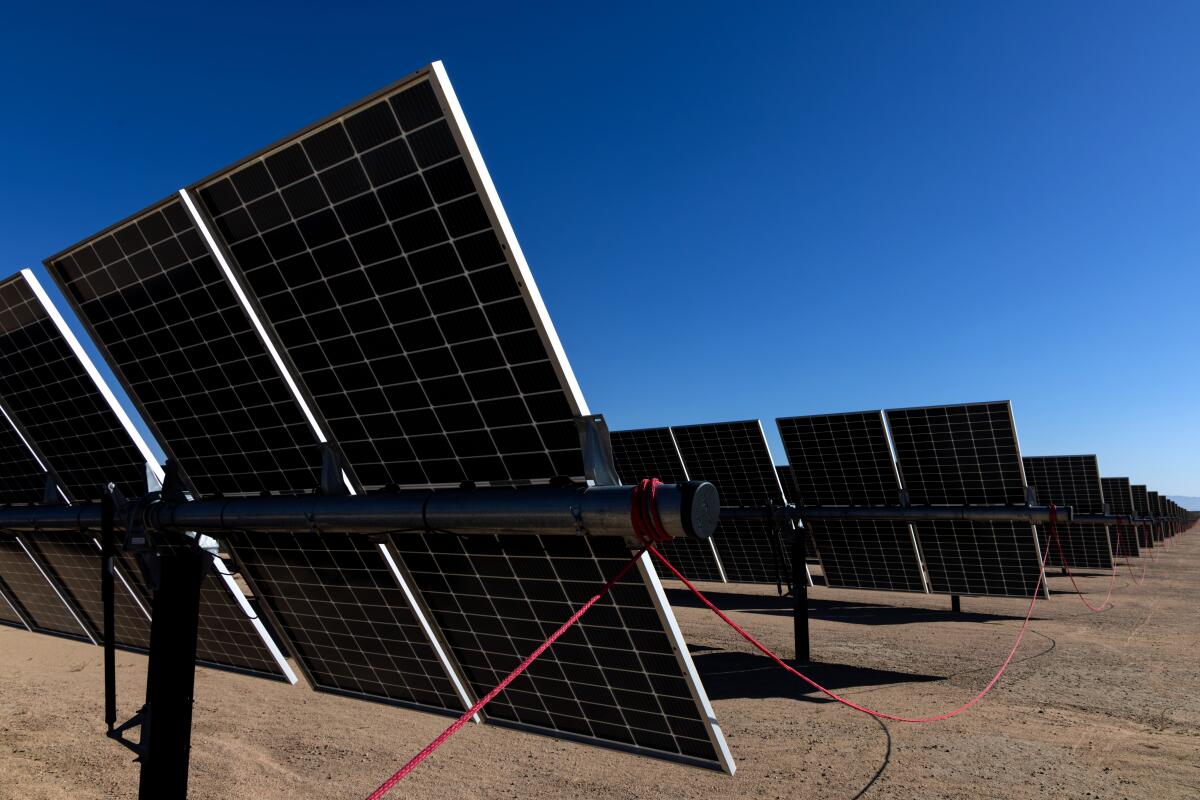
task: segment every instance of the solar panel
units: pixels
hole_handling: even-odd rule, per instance
[[[777,465],[776,469],[784,495],[784,501],[793,502],[797,491],[790,465]],[[819,555],[816,550],[815,545],[811,536],[805,534],[804,539],[806,551],[806,561],[819,561]]]
[[[197,185],[194,192],[280,340],[360,482],[367,490],[388,485],[452,485],[464,481],[507,483],[583,474],[574,417],[582,413],[582,399],[447,77],[439,65],[339,113]]]
[[[93,632],[103,631],[104,611],[101,589],[99,545],[89,536],[82,534],[39,532],[36,536],[25,540],[26,545],[38,556],[82,615]],[[150,639],[150,618],[144,598],[137,597],[118,567],[114,584],[114,638],[118,647],[148,652]]]
[[[678,626],[661,596],[662,589],[644,554],[637,573],[631,571],[577,624],[487,707],[487,720],[496,723],[731,771],[732,760],[686,650],[672,642]],[[468,536],[398,534],[391,536],[456,655],[476,697],[487,692],[629,560],[629,549],[616,537]]]
[[[711,481],[717,488],[723,506],[765,507],[782,503],[783,493],[760,421],[742,421],[672,427],[672,432],[691,479]],[[724,520],[719,525],[714,537],[717,552],[724,571],[730,581],[744,583],[787,583],[791,575],[791,530],[786,536],[774,530],[770,523],[748,520]]]
[[[780,418],[777,422],[792,471],[793,486],[801,506],[900,506],[900,486],[881,411]],[[918,592],[929,591],[912,529],[907,523],[857,520],[804,520],[820,558],[828,586],[836,587]]]
[[[5,624],[23,629],[27,628],[24,620],[8,597],[7,593],[3,586],[3,581],[0,577],[0,623]]]
[[[92,642],[91,633],[87,630],[47,575],[34,561],[16,535],[0,533],[0,587],[14,606],[18,607],[35,631],[63,635]]]
[[[73,499],[99,499],[107,482],[115,482],[127,492],[141,492],[145,486],[145,464],[154,460],[148,448],[139,449],[131,435],[132,424],[100,380],[98,373],[30,271],[26,270],[0,284],[0,393],[11,420],[52,466],[61,485]]]
[[[1143,518],[1150,516],[1150,508],[1148,494],[1146,486],[1131,484],[1131,490],[1136,516]],[[1138,539],[1139,547],[1153,548],[1155,540],[1146,526],[1139,526],[1139,534]]]
[[[610,433],[614,464],[621,482],[632,485],[643,478],[656,477],[667,483],[680,483],[689,479],[670,428],[664,427],[614,432]],[[663,543],[660,549],[690,580],[726,581],[716,550],[714,538],[710,537],[706,542],[682,539]],[[656,561],[655,565],[661,578],[667,574],[666,568]]]
[[[1154,517],[1159,517],[1163,516],[1163,512],[1161,498],[1157,492],[1153,491],[1147,491],[1149,514]],[[1163,526],[1156,522],[1152,528],[1154,541],[1162,541],[1164,538]]]
[[[321,458],[317,437],[219,265],[215,261],[180,199],[169,199],[47,261],[46,265],[168,456],[185,472],[189,488],[199,495],[256,495],[263,491],[294,493],[316,488]]]
[[[1026,498],[1024,474],[1011,407],[1006,401],[963,405],[889,410],[885,411],[903,487],[913,505],[1024,505]],[[914,526],[933,592],[967,595],[1031,596],[1043,568],[1035,528],[1024,522],[917,522]]]
[[[363,537],[344,534],[303,532],[297,533],[234,533],[228,539],[237,560],[254,587],[260,604],[269,610],[278,630],[292,643],[292,651],[312,685],[319,690],[433,710],[460,713],[468,704],[450,676],[445,658],[432,645],[411,602],[398,583],[378,545]]]
[[[1096,455],[1063,456],[1024,457],[1023,464],[1027,481],[1035,491],[1038,502],[1069,506],[1078,514],[1104,514],[1104,498]],[[1047,565],[1062,565],[1059,550],[1060,544],[1069,568],[1111,570],[1113,565],[1110,532],[1105,525],[1072,524],[1057,526],[1058,545],[1050,544],[1046,556]],[[1047,533],[1043,526],[1041,530],[1044,541]]]
[[[1124,477],[1102,477],[1101,481],[1104,498],[1111,514],[1127,515],[1134,516],[1134,509],[1133,498],[1129,479]],[[1133,526],[1126,524],[1121,527],[1121,533],[1119,541],[1113,540],[1113,554],[1120,556],[1135,556],[1139,555],[1138,538]]]
[[[11,417],[6,409],[0,403],[0,503],[23,505],[33,504],[41,501],[45,482],[45,468],[34,456],[11,421]]]

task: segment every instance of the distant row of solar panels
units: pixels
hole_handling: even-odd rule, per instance
[[[193,497],[312,492],[319,483],[323,455],[336,455],[348,493],[412,487],[527,484],[585,477],[575,419],[589,412],[446,75],[435,64],[46,260],[46,267]],[[245,533],[222,541],[272,626],[315,689],[456,714],[486,692],[629,559],[622,538],[458,537],[396,533],[377,543],[335,532]],[[487,721],[733,771],[732,759],[657,576],[647,558],[480,717]],[[26,426],[44,425],[46,449],[60,449],[64,492],[95,501],[105,480],[140,494],[149,451],[78,347],[103,413],[91,420],[60,365],[46,365],[47,332],[22,311],[12,339],[13,364],[0,364],[0,391],[51,407],[53,419],[24,407],[10,409]],[[1,540],[0,571],[22,590],[4,585],[4,614],[39,630],[96,638],[84,573],[100,575],[84,543],[75,542],[73,573],[42,535]],[[121,638],[126,647],[145,648],[145,596],[136,567],[122,562]],[[20,503],[41,497],[41,464],[11,466]],[[69,614],[33,616],[37,601],[57,600]]]

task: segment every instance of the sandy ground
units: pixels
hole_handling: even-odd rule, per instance
[[[1006,677],[981,705],[950,721],[924,725],[886,724],[818,697],[750,649],[677,587],[668,590],[738,764],[735,777],[497,728],[469,726],[416,771],[392,796],[415,798],[797,798],[1194,798],[1200,795],[1200,532],[1193,532],[1156,562],[1139,590],[1122,570],[1111,611],[1093,615],[1071,594],[1038,604],[1030,633]],[[438,733],[449,719],[366,703],[231,674],[201,669],[198,678],[191,784],[193,798],[361,798]],[[965,598],[961,615],[951,615],[945,597],[838,591],[813,589],[813,677],[867,705],[901,714],[926,715],[957,707],[985,684],[1007,652],[1027,606],[1023,601]],[[101,649],[0,627],[0,798],[131,798],[136,796],[137,768],[126,751],[102,737]],[[771,587],[710,586],[712,599],[771,646],[791,653],[791,618]],[[122,713],[134,709],[143,690],[144,658],[119,654]],[[1102,597],[1108,578],[1084,578],[1084,590]],[[1055,576],[1052,588],[1069,592],[1067,579]]]

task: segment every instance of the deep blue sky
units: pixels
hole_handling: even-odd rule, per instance
[[[26,4],[8,10],[0,34],[0,237],[6,274],[40,260],[187,184],[435,59],[444,60],[589,402],[615,428],[760,417],[773,434],[774,416],[1012,398],[1025,454],[1097,452],[1104,474],[1125,475],[1169,493],[1200,494],[1200,429],[1194,408],[1200,388],[1195,362],[1200,281],[1200,4],[928,3],[689,4],[688,12],[645,1],[634,4],[472,4],[339,3],[132,5],[121,11]]]

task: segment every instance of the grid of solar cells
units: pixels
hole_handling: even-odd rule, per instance
[[[614,463],[618,476],[623,483],[631,485],[644,478],[657,477],[667,483],[681,483],[689,479],[669,427],[623,431],[615,431],[610,434]],[[662,543],[660,549],[689,579],[719,581],[723,580],[712,538],[704,542],[686,539],[677,539]],[[657,561],[655,566],[661,576],[667,576],[670,572]]]
[[[1147,489],[1145,485],[1130,485],[1136,517],[1144,518],[1150,516],[1150,509]],[[1147,524],[1138,526],[1138,537],[1139,547],[1153,548],[1155,540]]]
[[[180,200],[175,199],[142,213],[122,225],[46,262],[47,268],[81,318],[169,456],[177,462],[198,494],[255,495],[262,491],[290,493],[308,491],[317,486],[321,455],[314,433]]]
[[[207,665],[252,673],[271,678],[283,678],[283,672],[250,620],[231,595],[224,582],[214,569],[207,574],[201,584],[197,636],[197,659]],[[151,594],[134,555],[122,551],[118,556],[122,574],[138,594],[147,610],[151,610]]]
[[[743,421],[672,427],[672,432],[691,479],[711,481],[717,488],[723,506],[764,507],[780,503],[784,494],[759,420]],[[786,582],[791,574],[791,530],[786,536],[773,530],[769,523],[746,520],[727,520],[720,523],[714,536],[717,552],[727,578],[732,582],[769,583]]]
[[[24,505],[40,502],[45,484],[45,472],[31,454],[29,449],[9,423],[0,414],[0,503]]]
[[[487,707],[488,721],[512,724],[611,746],[644,748],[647,753],[717,764],[720,758],[645,583],[633,570]],[[618,537],[454,536],[409,534],[392,537],[477,696],[489,691],[630,559],[629,549]]]
[[[76,499],[99,499],[106,483],[112,480],[131,493],[144,490],[145,460],[22,274],[0,283],[0,395],[13,419],[35,443],[69,494]]]
[[[0,579],[4,584],[8,597],[19,606],[35,629],[80,638],[87,638],[87,633],[13,535],[0,533]]]
[[[900,487],[881,411],[781,418],[777,422],[795,484],[798,504],[808,506],[895,506],[900,504]]]
[[[781,466],[777,465],[776,469],[784,494],[784,500],[788,502],[794,502],[797,492],[790,466]],[[807,535],[804,538],[807,560],[820,560],[812,536]]]
[[[1036,490],[1037,501],[1042,504],[1053,503],[1060,506],[1069,506],[1078,514],[1101,514],[1104,510],[1104,499],[1096,455],[1062,456],[1025,457],[1023,461],[1027,483]],[[1113,566],[1110,532],[1105,525],[1070,524],[1055,527],[1059,543],[1050,545],[1046,557],[1046,564],[1062,566],[1059,545],[1066,558],[1066,565],[1073,568],[1109,570]],[[1047,532],[1044,526],[1038,526],[1042,540],[1046,540]]]
[[[1164,538],[1164,533],[1163,526],[1160,521],[1163,514],[1161,499],[1158,493],[1153,491],[1147,491],[1148,506],[1151,516],[1156,518],[1156,521],[1152,528],[1154,541],[1162,541]]]
[[[1122,515],[1134,515],[1133,499],[1129,479],[1124,477],[1101,477],[1104,498],[1110,513]],[[1115,556],[1138,556],[1140,551],[1137,532],[1132,525],[1124,524],[1109,527],[1112,538],[1112,550]]]
[[[914,523],[928,575],[932,592],[959,595],[1015,596],[1030,597],[1034,591],[1041,570],[1037,542],[1032,528],[1028,523],[1002,522],[925,521]]]
[[[555,475],[580,476],[584,473],[574,415],[549,348],[534,322],[527,286],[515,275],[486,195],[482,193],[453,115],[446,112],[430,77],[396,88],[198,186],[198,194],[315,401],[360,482],[366,487],[543,480]]]
[[[828,586],[838,588],[855,588],[892,591],[926,592],[925,584],[909,524],[900,522],[863,520],[821,520],[806,522],[810,541],[814,541]]]
[[[255,533],[231,533],[228,538],[243,573],[249,579],[259,603],[268,606],[293,651],[318,689],[354,695],[370,699],[461,713],[464,706],[412,609],[376,544],[363,537],[334,533]]]
[[[103,632],[104,617],[100,573],[100,551],[94,540],[86,535],[42,532],[26,540],[30,548],[37,553],[82,614],[93,631]],[[117,646],[130,649],[149,651],[150,637],[150,620],[121,579],[114,579],[114,636]]]
[[[0,623],[4,623],[24,629],[25,625],[22,619],[15,608],[8,599],[8,591],[4,588],[3,579],[0,577]]]
[[[994,402],[949,406],[890,410],[886,413],[902,481],[912,505],[1023,505],[1026,499],[1021,460],[1009,402]]]

